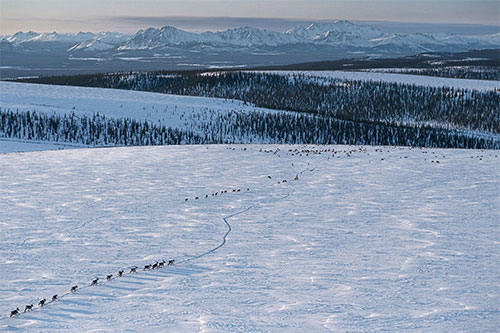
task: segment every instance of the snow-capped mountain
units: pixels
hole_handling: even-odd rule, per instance
[[[81,50],[95,51],[102,50],[110,49],[127,42],[132,36],[127,34],[122,34],[115,32],[101,32],[89,39],[75,45],[68,49],[68,51]]]
[[[183,45],[202,42],[204,38],[202,34],[196,34],[180,30],[171,26],[166,26],[159,29],[153,28],[149,28],[145,30],[140,30],[128,41],[118,48],[119,50],[148,49],[154,49],[168,46]]]
[[[22,43],[23,42],[40,35],[41,34],[32,31],[24,32],[19,31],[9,36],[5,36],[4,39],[11,43],[16,44]]]
[[[305,39],[311,40],[315,40],[322,36],[327,34],[341,36],[344,34],[354,36],[368,40],[383,35],[383,33],[377,29],[373,28],[369,26],[357,25],[345,20],[338,20],[331,23],[325,22],[314,23],[306,27],[298,26],[284,32],[288,35],[299,36]]]
[[[289,35],[273,31],[259,29],[246,26],[246,27],[237,28],[215,33],[213,34],[217,42],[241,46],[262,46],[260,45],[275,46],[303,42],[303,40],[300,36],[294,35]]]
[[[128,41],[123,45],[119,47],[119,50],[146,49],[156,49],[164,47],[179,46],[184,46],[196,44],[207,44],[218,45],[223,44],[227,45],[248,47],[265,45],[270,46],[276,46],[301,42],[301,38],[273,31],[265,30],[249,27],[244,27],[215,32],[194,33],[183,31],[171,26],[166,26],[159,29],[151,28],[139,31]]]
[[[39,33],[31,31],[26,32],[18,32],[10,36],[6,36],[5,39],[14,44],[19,44],[33,42],[49,42],[72,43],[79,43],[94,37],[96,35],[90,32],[66,33],[60,34],[55,32],[49,33]]]

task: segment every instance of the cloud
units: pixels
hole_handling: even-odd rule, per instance
[[[244,26],[248,26],[277,31],[284,31],[299,25],[305,26],[318,21],[334,21],[332,20],[288,19],[278,18],[245,18],[223,17],[199,17],[177,16],[151,17],[139,16],[126,16],[122,17],[110,17],[105,20],[113,21],[117,24],[130,27],[134,26],[138,28],[155,27],[159,27],[170,25],[180,29],[197,32],[206,31],[215,31]],[[440,33],[438,32],[461,34],[492,34],[498,32],[498,26],[494,26],[475,24],[454,24],[432,23],[414,23],[379,21],[358,21],[354,20],[355,23],[369,25],[376,27],[384,32],[389,32],[412,33],[416,32],[423,33]]]
[[[68,18],[57,18],[49,20],[37,17],[7,18],[0,20],[0,34],[10,34],[20,30],[24,31],[31,30],[42,32],[66,32],[89,31],[95,32],[104,31],[116,31],[126,33],[134,33],[141,29],[170,25],[180,29],[195,32],[224,30],[237,27],[248,26],[277,31],[284,31],[298,25],[306,26],[319,20],[303,19],[236,17],[203,17],[181,16],[106,16],[108,17]],[[440,32],[460,34],[492,34],[499,31],[498,26],[491,26],[475,24],[448,24],[375,21],[354,21],[355,23],[373,26],[385,32],[411,32],[434,33]]]

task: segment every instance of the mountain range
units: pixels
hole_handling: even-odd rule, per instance
[[[195,33],[181,30],[171,26],[165,26],[161,28],[151,28],[140,30],[134,35],[130,35],[113,32],[103,32],[96,34],[89,32],[68,33],[62,34],[54,33],[20,32],[0,38],[3,43],[9,43],[13,46],[28,46],[34,43],[59,43],[72,44],[66,51],[85,50],[90,51],[115,49],[120,50],[155,50],[167,47],[187,47],[197,45],[249,47],[257,47],[261,46],[274,47],[298,44],[312,44],[354,48],[373,48],[388,47],[407,48],[409,52],[422,51],[441,51],[445,49],[461,50],[480,47],[499,47],[500,35],[463,36],[446,34],[402,33],[391,34],[383,33],[378,29],[364,25],[359,25],[343,20],[338,20],[333,22],[314,23],[307,26],[297,26],[282,33],[248,26],[215,32]]]
[[[500,34],[488,35],[467,35],[415,33],[385,33],[373,27],[342,20],[328,22],[318,22],[307,25],[300,25],[286,31],[280,32],[246,26],[223,31],[195,33],[181,30],[171,26],[141,30],[134,34],[123,34],[115,32],[41,33],[30,31],[0,37],[0,45],[2,74],[13,68],[21,68],[28,74],[33,74],[34,67],[52,71],[60,70],[62,62],[67,70],[76,70],[95,71],[97,65],[101,71],[116,70],[126,70],[205,67],[232,67],[285,64],[295,62],[315,61],[362,57],[379,58],[411,55],[428,52],[459,52],[474,49],[487,49],[500,48]]]

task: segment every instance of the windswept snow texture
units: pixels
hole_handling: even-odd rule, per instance
[[[297,146],[233,146],[170,146],[69,150],[0,155],[0,300],[0,330],[27,330],[41,332],[77,331],[206,332],[323,332],[394,331],[417,332],[498,332],[500,320],[499,289],[499,160],[494,151],[442,150],[367,147],[305,147],[312,152],[292,155],[289,149],[305,149]],[[71,294],[38,310],[8,319],[11,310],[39,300],[67,292],[72,285],[87,286],[91,280],[131,266],[148,264],[164,258],[177,259],[175,266],[128,275]],[[212,253],[206,252],[219,246],[229,229],[222,218],[239,213],[226,219],[232,228],[225,244]],[[313,155],[315,149],[331,150]],[[304,169],[298,180],[291,180]]]
[[[364,81],[385,82],[432,87],[451,87],[457,89],[481,90],[485,91],[492,90],[500,90],[500,81],[477,80],[448,78],[440,77],[417,75],[395,73],[373,72],[361,71],[363,72],[349,71],[266,71],[264,72],[285,75],[300,75],[309,76],[312,78],[331,79],[352,80]]]

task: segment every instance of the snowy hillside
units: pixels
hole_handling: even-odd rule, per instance
[[[43,125],[39,122],[35,127],[31,124],[16,134],[8,134],[9,125],[0,128],[0,137],[30,142],[35,137],[37,141],[48,141],[57,147],[65,148],[67,144],[79,146],[107,146],[208,143],[283,143],[267,122],[267,133],[261,134],[253,130],[266,115],[274,115],[278,119],[282,114],[292,119],[297,119],[290,112],[256,107],[241,101],[217,98],[195,97],[113,89],[27,84],[8,82],[0,82],[0,122],[10,112],[18,116],[25,115],[34,120],[35,114],[58,117],[59,121],[53,118],[47,122],[62,121],[63,117],[69,116],[81,123],[79,139],[70,138],[65,134],[70,128],[60,125],[56,126],[58,133],[38,135],[47,131],[51,126]],[[141,126],[137,133],[142,139],[136,137],[123,140],[121,135],[114,140],[108,140],[108,130],[103,130],[101,138],[94,137],[95,131],[87,131],[89,121],[98,127],[104,124],[114,133],[122,132],[115,120],[132,127]],[[14,151],[18,148],[7,141],[0,141],[0,151]],[[152,135],[144,135],[145,131]],[[36,145],[33,150],[39,150]],[[9,147],[2,148],[3,144]]]
[[[204,121],[208,121],[211,113],[222,114],[232,111],[245,113],[259,111],[272,113],[277,111],[247,105],[240,101],[215,98],[196,97],[111,89],[60,86],[16,83],[0,81],[0,108],[15,111],[33,111],[48,113],[68,114],[72,112],[77,115],[98,113],[114,118],[128,118],[138,120],[146,120],[171,127],[184,128],[193,124],[192,117],[195,117],[201,127]],[[202,119],[203,114],[208,118]]]
[[[119,74],[90,78],[93,84],[121,88],[111,89],[0,82],[0,137],[23,140],[35,140],[101,146],[232,143],[317,144],[356,144],[456,148],[497,149],[500,145],[498,133],[498,96],[495,92],[444,90],[448,98],[442,99],[443,93],[435,88],[420,88],[415,85],[399,86],[332,78],[331,74],[289,75],[283,80],[279,74],[243,73],[220,73],[216,76],[201,74],[188,77],[167,75]],[[382,106],[369,104],[378,94],[383,100],[395,93],[391,89],[400,90],[401,101],[387,100]],[[353,86],[352,92],[357,97],[337,110],[340,98],[346,98],[345,86]],[[402,74],[345,72],[365,77],[391,75],[398,79],[405,78]],[[442,104],[426,108],[427,99],[416,100],[414,96],[438,97]],[[282,88],[288,83],[289,88],[282,90],[294,98],[276,94],[275,82]],[[483,111],[472,116],[470,105],[482,105]],[[433,78],[434,83],[469,81]],[[252,91],[255,82],[260,82],[258,95]],[[302,96],[301,86],[308,87],[309,95]],[[488,81],[482,80],[477,82],[483,90]],[[455,110],[453,115],[438,112],[451,109]],[[134,91],[148,88],[158,93]],[[198,82],[202,87],[189,86],[189,82]],[[300,105],[289,104],[293,100],[300,101]],[[208,97],[182,96],[178,94],[197,95]],[[171,91],[162,91],[169,87],[176,87]],[[209,86],[217,87],[214,94]],[[302,100],[310,103],[304,107]],[[236,82],[240,86],[230,86]],[[467,88],[475,88],[471,83]]]
[[[0,82],[0,108],[23,111],[34,110],[41,112],[46,112],[86,114],[100,113],[112,117],[126,117],[141,120],[148,120],[170,126],[181,126],[189,115],[211,110],[223,113],[228,111],[249,112],[257,111],[272,112],[276,111],[263,108],[258,108],[236,100],[214,98],[183,96],[144,92],[94,88],[15,83],[14,82]],[[324,79],[363,80],[389,82],[435,87],[452,87],[456,89],[489,90],[500,90],[500,81],[456,79],[413,75],[372,72],[317,71],[266,71],[272,73],[287,75],[298,74],[310,77],[315,80]]]
[[[270,73],[288,76],[293,75],[299,75],[309,77],[315,81],[323,79],[328,80],[324,82],[330,83],[330,80],[338,79],[343,80],[353,80],[379,82],[387,82],[428,87],[451,87],[457,89],[463,89],[483,91],[500,91],[500,81],[486,80],[460,79],[419,75],[389,73],[381,71],[254,71],[257,72]]]
[[[0,240],[0,300],[0,331],[55,331],[288,332],[345,332],[402,331],[409,332],[496,331],[500,320],[498,301],[499,252],[498,157],[493,151],[446,150],[335,146],[174,146],[72,150],[0,155],[0,210],[2,214]],[[175,260],[175,265],[144,271],[142,266],[163,260]],[[10,310],[33,303],[34,310],[9,319]],[[36,303],[44,297],[48,303],[41,309]],[[59,294],[59,301],[49,302],[53,294]],[[137,273],[128,274],[132,266],[139,266]],[[100,282],[94,287],[89,283],[98,276]],[[73,294],[68,292],[73,285],[79,286]]]

